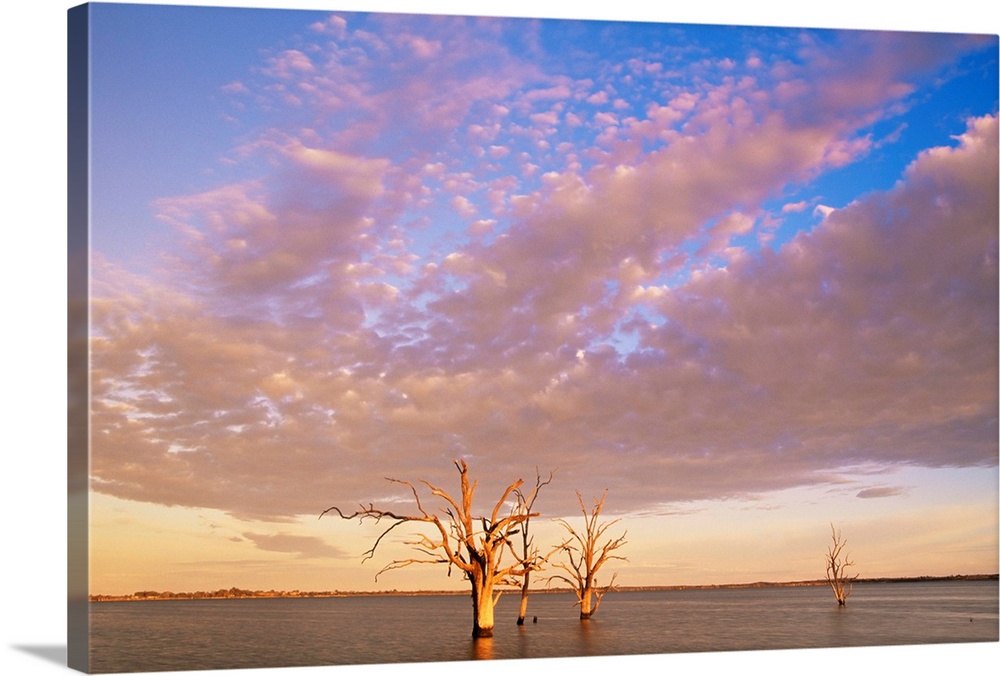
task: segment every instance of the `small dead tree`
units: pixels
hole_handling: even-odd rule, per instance
[[[832,538],[832,543],[828,549],[826,557],[826,578],[830,585],[840,606],[845,606],[848,597],[853,589],[853,581],[859,578],[857,574],[852,576],[848,574],[847,569],[855,564],[844,551],[846,540],[842,539],[841,531],[831,524]]]
[[[538,557],[538,551],[534,546],[533,539],[529,534],[530,518],[526,518],[520,529],[522,549],[521,556],[525,568],[521,583],[521,595],[517,625],[522,626],[525,620],[527,607],[531,572],[539,567],[534,563]],[[553,476],[551,471],[547,480],[542,481],[536,469],[536,482],[534,490],[528,495],[524,495],[519,488],[514,490],[517,497],[519,509],[524,512],[530,514],[540,489],[551,482]]]
[[[415,522],[430,524],[434,535],[420,534],[405,543],[421,554],[420,558],[397,559],[385,565],[376,575],[415,564],[447,564],[449,576],[453,567],[463,572],[471,585],[473,609],[473,638],[492,637],[494,625],[494,607],[502,592],[500,587],[517,585],[516,579],[544,564],[544,559],[524,560],[514,549],[512,539],[527,520],[539,514],[519,508],[520,501],[512,506],[507,500],[524,482],[519,479],[506,488],[488,517],[473,515],[472,502],[477,482],[470,482],[466,462],[454,461],[461,477],[460,496],[456,499],[442,489],[420,479],[433,496],[444,502],[444,506],[436,512],[430,512],[424,507],[417,489],[411,482],[388,478],[390,482],[409,487],[415,501],[416,514],[402,515],[364,505],[352,514],[346,514],[335,506],[323,511],[319,517],[335,511],[342,519],[379,522],[384,519],[392,522],[380,534],[371,548],[364,553],[363,562],[374,557],[376,549],[385,537],[401,524]],[[540,485],[523,498],[526,504],[531,504]],[[504,554],[508,553],[514,557],[510,565],[503,565]]]
[[[596,612],[605,593],[615,589],[616,572],[608,585],[601,587],[596,578],[597,571],[609,560],[627,560],[627,558],[613,553],[625,545],[627,532],[623,532],[619,537],[601,541],[608,529],[621,520],[617,519],[603,523],[598,521],[607,493],[607,488],[599,499],[595,499],[593,509],[589,514],[579,491],[577,496],[584,518],[584,529],[579,532],[563,519],[556,519],[569,533],[570,539],[558,548],[567,555],[568,562],[559,561],[552,566],[564,570],[567,575],[552,575],[548,581],[559,580],[567,582],[577,595],[581,620],[589,620]]]

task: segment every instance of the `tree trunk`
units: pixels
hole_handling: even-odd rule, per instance
[[[525,620],[528,601],[528,592],[530,571],[526,571],[524,577],[522,585],[518,619],[517,620],[517,625],[522,626]]]
[[[473,638],[491,638],[493,635],[493,624],[494,624],[492,604],[482,604],[478,613],[476,623],[473,630]]]
[[[493,636],[494,620],[494,601],[492,589],[492,580],[484,579],[480,574],[471,579],[473,589],[472,595],[474,615],[472,637],[477,638],[489,638]]]
[[[585,588],[580,598],[581,609],[580,614],[580,620],[589,620],[593,613],[592,604],[593,590],[589,588]]]

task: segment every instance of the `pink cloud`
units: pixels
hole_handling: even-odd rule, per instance
[[[874,487],[861,490],[857,493],[856,497],[864,499],[875,499],[880,498],[893,497],[904,494],[905,490],[899,487]]]
[[[286,50],[270,60],[268,67],[265,71],[268,75],[276,78],[285,80],[295,78],[300,73],[307,73],[315,70],[312,62],[307,55],[300,51],[296,50]]]
[[[451,459],[468,455],[501,480],[524,473],[524,461],[560,470],[555,500],[574,510],[573,490],[604,483],[621,487],[616,500],[625,509],[651,509],[670,501],[733,496],[830,480],[851,464],[982,465],[996,463],[996,118],[975,119],[955,145],[921,153],[894,189],[824,213],[824,221],[779,249],[746,253],[732,239],[752,232],[765,202],[827,170],[860,159],[871,147],[865,128],[910,90],[906,77],[918,64],[896,63],[892,45],[861,43],[859,53],[892,61],[866,70],[839,67],[823,45],[804,44],[802,64],[780,66],[787,83],[772,83],[775,65],[758,80],[703,76],[689,92],[673,89],[604,138],[580,125],[569,138],[558,125],[585,86],[522,61],[476,31],[436,22],[418,36],[408,25],[388,26],[385,38],[330,22],[346,41],[302,60],[292,49],[276,56],[262,74],[296,87],[300,105],[281,110],[281,123],[242,149],[266,175],[155,203],[159,216],[184,237],[163,267],[142,276],[100,260],[94,267],[94,478],[100,490],[130,499],[213,507],[237,514],[278,520],[378,494],[388,465],[400,478],[450,479]],[[439,46],[457,59],[412,59],[413,51]],[[266,547],[305,551],[310,543],[259,539]],[[486,152],[477,160],[453,152],[471,139]],[[635,60],[635,74],[649,73],[652,61]],[[269,82],[252,90],[271,104]]]
[[[707,271],[674,290],[651,286],[658,265],[639,255],[609,271],[602,257],[617,250],[616,234],[573,230],[579,211],[526,232],[450,255],[412,291],[436,295],[423,311],[399,294],[353,294],[384,319],[367,328],[360,321],[349,330],[335,330],[330,321],[351,311],[330,305],[317,318],[223,316],[198,301],[106,266],[96,269],[94,368],[94,474],[103,492],[169,504],[198,504],[265,519],[315,511],[315,497],[361,499],[377,491],[385,471],[371,457],[391,457],[394,475],[444,478],[451,456],[466,452],[500,476],[520,472],[518,449],[532,448],[532,462],[557,468],[564,486],[587,487],[592,466],[603,466],[602,481],[620,487],[617,503],[626,509],[661,502],[759,491],[818,481],[857,461],[930,465],[995,463],[995,435],[989,433],[996,399],[996,119],[974,120],[956,148],[930,150],[915,161],[899,188],[837,211],[822,227],[772,254]],[[642,348],[623,358],[608,346],[592,345],[637,297],[669,319],[666,324],[633,322]],[[583,183],[561,187],[548,209],[575,209]],[[280,475],[292,491],[276,486],[264,504],[249,487],[267,484]],[[330,283],[298,291],[328,303]],[[608,278],[632,291],[605,300]],[[461,276],[465,290],[450,292],[445,274]],[[577,266],[572,275],[562,273],[561,260]],[[170,454],[170,445],[203,450]],[[900,213],[921,214],[918,219],[898,220]]]
[[[428,59],[433,57],[440,53],[442,49],[442,45],[441,41],[435,40],[428,40],[418,36],[405,36],[402,40],[417,58],[424,59]]]
[[[347,34],[347,22],[343,17],[332,15],[324,22],[317,22],[311,25],[310,29],[320,33],[330,34],[342,40]]]

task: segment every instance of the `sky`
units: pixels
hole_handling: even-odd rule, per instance
[[[841,529],[863,577],[996,573],[998,568],[997,39],[994,35],[728,26],[586,19],[567,20],[99,4],[92,7],[91,136],[91,593],[120,594],[145,589],[462,589],[440,566],[414,566],[373,579],[382,564],[411,554],[399,536],[383,541],[373,562],[361,558],[380,531],[318,514],[332,505],[413,509],[393,478],[457,489],[456,459],[467,460],[485,512],[513,480],[554,476],[540,493],[532,529],[539,544],[559,541],[559,525],[608,489],[604,511],[629,536],[616,570],[623,586],[821,579],[831,522]]]

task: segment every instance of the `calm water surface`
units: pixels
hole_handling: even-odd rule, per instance
[[[466,596],[390,597],[356,597],[295,599],[195,600],[91,603],[91,669],[94,673],[446,661],[777,649],[817,648],[999,641],[997,581],[858,584],[845,609],[838,607],[828,587],[815,587],[628,592],[609,593],[593,620],[580,623],[572,594],[533,595],[530,600],[528,625],[516,627],[518,594],[510,593],[499,600],[493,640],[471,641],[471,602]]]

